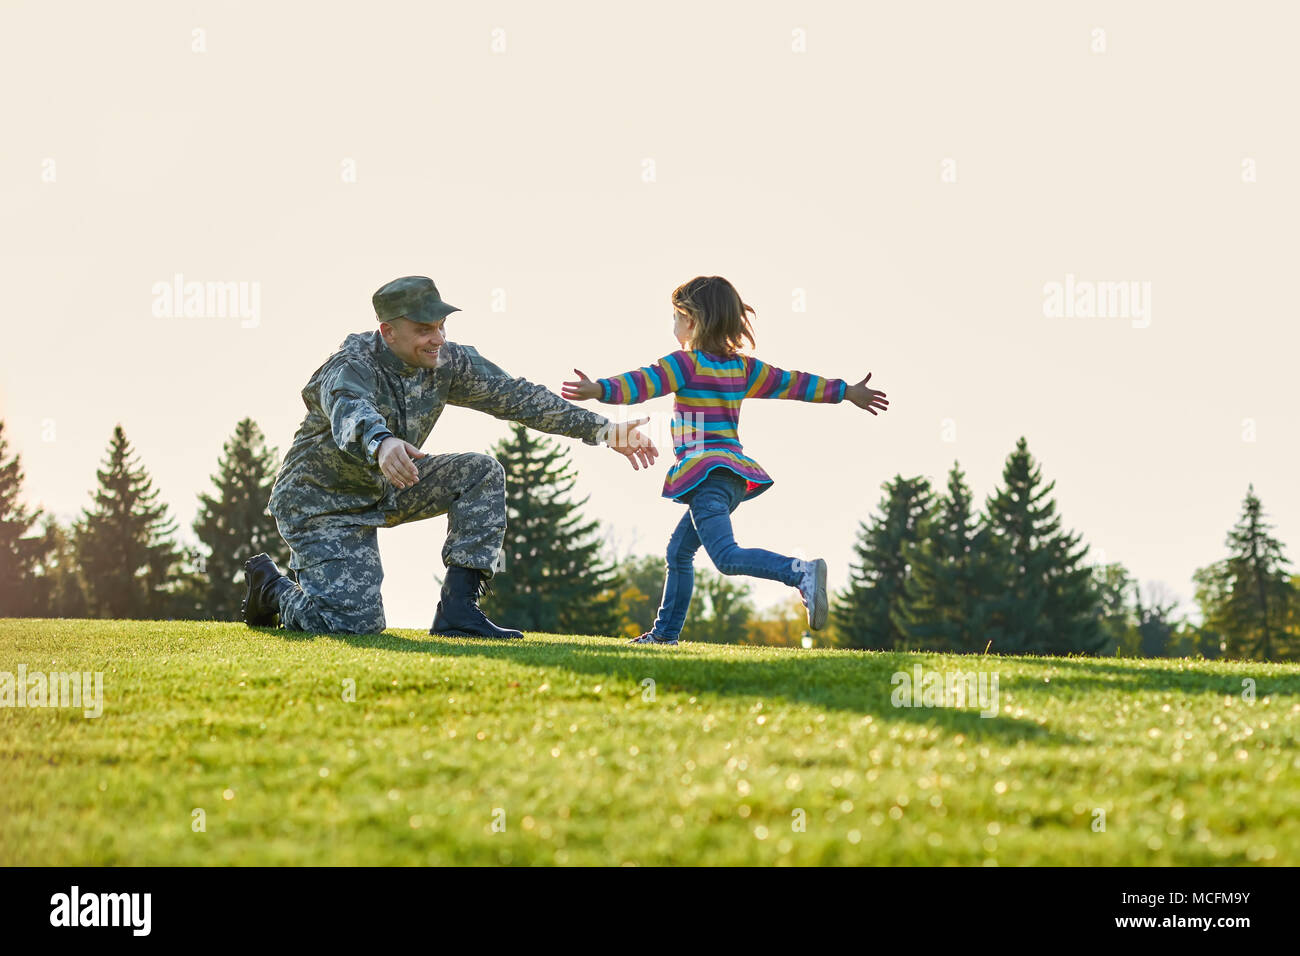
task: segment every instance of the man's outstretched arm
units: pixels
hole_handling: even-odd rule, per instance
[[[504,420],[515,421],[540,431],[568,436],[593,445],[604,441],[638,467],[638,461],[648,466],[658,454],[650,441],[634,429],[636,422],[616,425],[603,416],[575,406],[545,387],[522,378],[513,378],[497,366],[481,356],[472,347],[448,343],[444,348],[448,350],[451,379],[447,400],[449,404],[472,408]]]

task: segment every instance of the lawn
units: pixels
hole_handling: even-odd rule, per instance
[[[844,864],[1295,865],[1300,857],[1300,665],[1164,660],[984,657],[684,644],[674,648],[628,646],[612,639],[547,634],[504,644],[394,629],[379,636],[335,638],[196,622],[0,620],[0,672],[103,671],[103,716],[87,718],[81,708],[0,706],[0,864],[317,864]],[[980,717],[980,707],[895,707],[893,674],[978,670],[998,677],[997,715]]]

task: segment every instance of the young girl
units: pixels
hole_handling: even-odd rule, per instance
[[[571,400],[595,399],[612,404],[636,404],[669,392],[675,393],[672,433],[676,460],[665,480],[662,495],[689,506],[669,540],[663,598],[652,629],[629,643],[677,645],[693,591],[693,556],[702,545],[720,573],[772,579],[799,588],[812,630],[823,628],[828,613],[825,560],[803,561],[761,549],[739,548],[734,538],[730,516],[739,503],[767,491],[773,480],[756,461],[743,454],[737,430],[741,401],[746,398],[777,398],[830,403],[847,400],[875,415],[889,406],[884,393],[867,387],[870,374],[854,385],[797,371],[785,371],[741,353],[742,339],[756,345],[748,315],[755,314],[726,279],[716,276],[695,278],[673,291],[674,335],[682,348],[651,365],[613,378],[592,380],[575,368],[580,381],[563,383],[562,396]]]

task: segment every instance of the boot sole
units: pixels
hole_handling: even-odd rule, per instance
[[[430,631],[430,636],[442,636],[471,637],[495,640],[519,640],[523,638],[523,634],[517,635],[503,635],[499,636],[479,633],[456,629],[446,630]]]

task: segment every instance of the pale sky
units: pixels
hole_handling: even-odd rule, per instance
[[[927,474],[938,487],[957,458],[981,504],[1021,434],[1055,488],[1062,520],[1105,556],[1189,602],[1194,569],[1218,559],[1251,482],[1292,559],[1300,565],[1300,440],[1291,388],[1300,338],[1293,277],[1300,247],[1297,9],[1288,4],[580,3],[137,3],[130,6],[5,2],[0,9],[0,278],[8,345],[0,353],[0,415],[26,469],[25,499],[68,519],[87,504],[115,422],[120,422],[184,530],[239,418],[253,416],[283,455],[303,415],[301,387],[349,332],[373,329],[372,291],[398,275],[431,275],[456,312],[446,329],[512,373],[558,388],[576,366],[596,378],[626,371],[673,351],[668,293],[695,274],[725,275],[756,310],[757,356],[778,366],[856,381],[869,371],[892,405],[877,419],[853,407],[747,401],[740,438],[777,484],[735,514],[740,544],[829,560],[832,586],[846,584],[855,531],[894,474]],[[617,552],[661,553],[682,507],[658,497],[671,449],[647,475],[608,450],[567,440],[591,514],[605,523]],[[389,626],[429,627],[445,518],[380,532]],[[153,287],[181,273],[188,282],[246,282],[260,294],[257,318],[155,316]],[[1150,295],[1121,317],[1050,316],[1046,286],[1128,282]],[[426,451],[487,450],[509,426],[475,412],[451,408],[430,437]],[[634,408],[588,405],[614,415],[669,414],[669,398]],[[783,585],[760,583],[760,605],[786,596]]]

